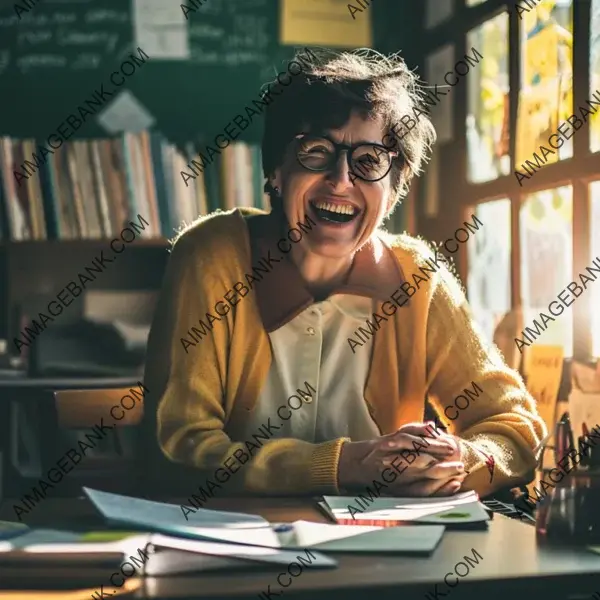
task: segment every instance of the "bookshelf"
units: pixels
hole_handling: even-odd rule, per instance
[[[36,161],[32,154],[44,141],[0,137],[0,281],[7,283],[0,287],[0,338],[7,338],[9,348],[13,348],[12,339],[19,329],[19,312],[25,303],[30,311],[38,299],[54,296],[103,251],[114,260],[97,280],[88,286],[87,290],[155,291],[160,288],[172,240],[181,226],[218,208],[231,209],[240,206],[268,207],[267,198],[263,191],[260,149],[242,142],[233,142],[203,173],[196,168],[194,178],[186,185],[179,172],[187,170],[190,159],[196,157],[196,145],[190,142],[183,148],[177,147],[155,131],[144,131],[137,133],[125,133],[117,137],[66,142],[52,154]],[[113,239],[122,250],[117,256],[109,247]],[[81,307],[70,310],[70,320],[81,316]],[[13,171],[23,173],[18,183]]]

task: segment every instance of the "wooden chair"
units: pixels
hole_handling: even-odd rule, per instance
[[[129,410],[115,410],[115,414],[123,418],[117,422],[110,415],[113,406],[121,407],[121,399],[127,395],[132,396],[130,388],[115,389],[67,390],[54,393],[57,416],[57,430],[68,429],[93,428],[102,418],[105,425],[116,424],[113,433],[113,455],[109,458],[86,458],[86,463],[81,462],[73,472],[76,476],[71,480],[78,490],[84,485],[118,493],[130,494],[145,497],[153,497],[164,495],[171,497],[176,495],[189,496],[207,475],[198,469],[169,461],[158,448],[155,417],[157,409],[150,394],[138,402]]]
[[[112,429],[102,431],[102,440],[94,443],[98,446],[91,452],[86,450],[86,454],[61,483],[70,482],[69,488],[79,489],[83,485],[121,492],[134,492],[137,486],[135,470],[137,460],[136,435],[134,428],[140,425],[144,411],[144,401],[140,394],[133,396],[132,392],[134,388],[115,388],[109,389],[62,390],[54,392],[54,402],[56,413],[55,443],[51,445],[56,449],[48,462],[54,464],[70,448],[79,448],[76,436],[90,446],[90,440],[84,436],[101,424]],[[77,430],[80,435],[74,434],[65,436],[64,430]],[[121,406],[121,400],[127,398],[125,406],[133,405],[127,410]],[[117,407],[113,412],[120,420],[110,415],[113,407]],[[130,402],[133,397],[136,403]],[[102,448],[102,453],[96,454]],[[70,441],[64,440],[68,436]]]

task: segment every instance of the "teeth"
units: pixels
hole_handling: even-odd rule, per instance
[[[317,208],[325,210],[336,213],[351,215],[355,214],[356,210],[354,206],[348,205],[337,205],[327,202],[318,200],[313,203]]]

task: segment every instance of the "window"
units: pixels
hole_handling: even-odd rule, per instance
[[[539,312],[549,313],[549,305],[572,279],[572,248],[573,244],[572,225],[572,186],[565,186],[528,195],[522,205],[520,212],[521,275],[521,292],[525,327],[532,325],[534,319],[540,321]],[[573,342],[573,327],[572,306],[548,323],[546,328],[535,341],[545,345],[563,345],[566,357],[572,356]]]
[[[594,95],[597,90],[600,90],[600,0],[592,0],[592,11],[590,33],[590,97]],[[592,152],[596,152],[600,150],[600,111],[596,111],[590,118],[590,148]]]
[[[591,204],[590,216],[591,252],[591,258],[590,263],[600,256],[600,180],[590,184]],[[594,357],[600,357],[600,283],[595,283],[591,288],[592,297],[591,302],[592,312],[591,317],[592,339],[592,348]]]
[[[502,175],[507,175],[510,169],[509,154],[509,127],[508,32],[508,13],[503,13],[469,32],[467,36],[467,48],[475,47],[483,56],[480,68],[471,71],[468,78],[466,130],[467,144],[467,174],[469,181],[477,183],[493,180]]]
[[[562,346],[566,357],[572,357],[576,347],[578,360],[600,360],[600,278],[588,286],[586,299],[575,302],[561,313],[556,298],[579,274],[573,270],[573,259],[590,266],[600,255],[600,0],[530,0],[502,1],[459,0],[461,19],[454,19],[452,28],[439,29],[439,35],[426,37],[423,58],[442,47],[475,48],[484,56],[479,66],[469,72],[466,83],[466,102],[454,104],[452,128],[457,146],[441,148],[443,160],[438,160],[438,188],[447,191],[446,208],[427,222],[428,230],[445,231],[447,213],[466,214],[474,211],[485,226],[482,233],[468,242],[466,252],[459,255],[458,270],[464,277],[474,320],[488,340],[506,312],[522,306],[524,326],[537,332],[533,343]],[[585,43],[589,38],[589,53],[579,54],[574,68],[574,41]],[[587,122],[579,134],[573,116]],[[466,156],[452,155],[464,147]],[[574,330],[575,314],[582,324]],[[589,144],[581,143],[589,131]],[[515,323],[509,316],[507,329]],[[509,44],[509,38],[520,43]]]
[[[522,165],[538,151],[541,146],[548,146],[549,137],[557,131],[558,125],[566,120],[573,113],[572,76],[572,0],[545,0],[534,7],[520,13],[521,43],[522,50],[521,63],[521,83],[519,99],[516,152],[516,165]],[[573,156],[573,142],[569,138],[560,148],[544,157],[543,165]]]
[[[511,207],[508,198],[479,204],[475,211],[475,215],[484,225],[483,235],[473,236],[467,242],[469,269],[467,282],[468,298],[475,318],[490,343],[493,339],[494,330],[503,316],[511,309],[511,263],[510,259],[511,237]]]

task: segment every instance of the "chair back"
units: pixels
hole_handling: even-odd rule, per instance
[[[57,422],[55,446],[58,458],[65,453],[58,448],[70,448],[83,455],[82,459],[65,478],[78,489],[83,485],[122,492],[134,490],[136,483],[135,470],[137,449],[134,429],[142,422],[144,408],[144,389],[140,385],[129,388],[61,390],[54,392],[54,396]],[[86,448],[93,444],[91,451]]]

